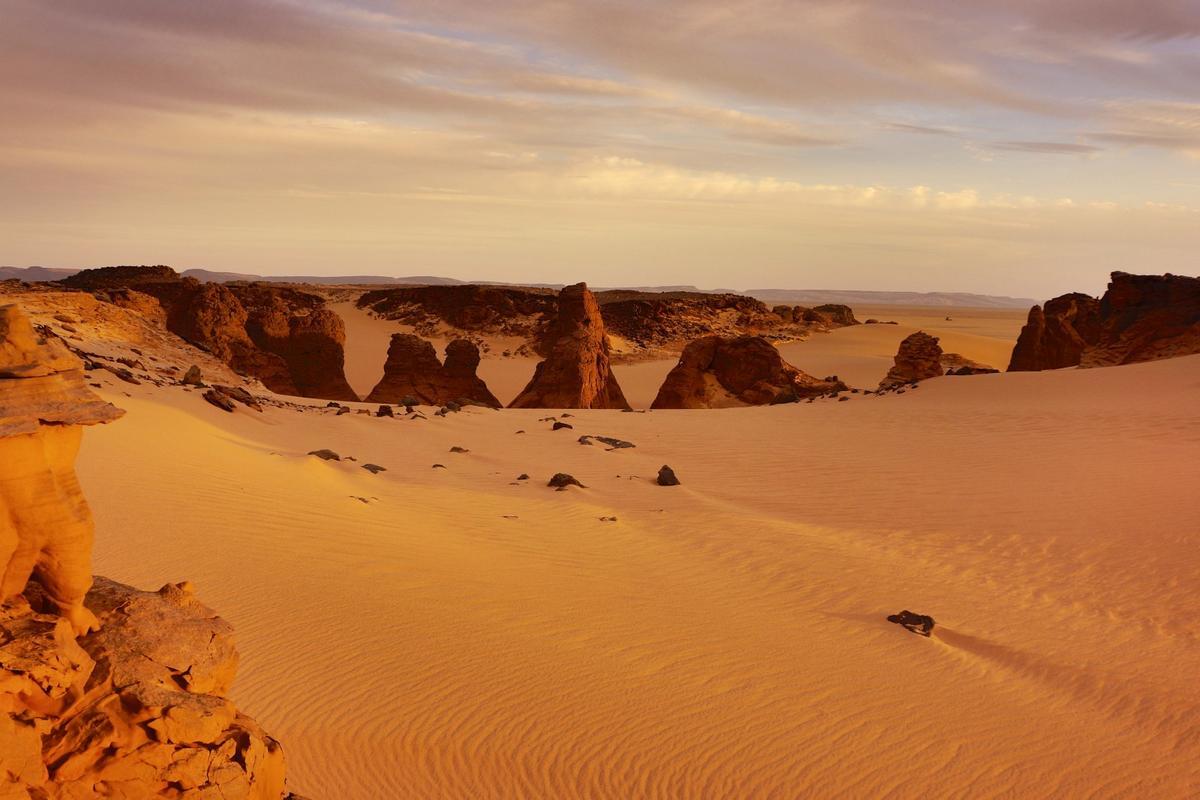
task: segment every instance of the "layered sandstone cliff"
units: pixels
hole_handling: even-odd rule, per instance
[[[447,347],[445,364],[440,361],[432,344],[415,335],[398,333],[392,336],[384,369],[384,376],[367,397],[368,402],[393,403],[416,401],[422,404],[439,405],[466,400],[496,408],[502,405],[476,373],[480,360],[479,347],[466,340],[454,340]]]
[[[1168,275],[1137,275],[1115,272],[1099,305],[1099,330],[1095,340],[1081,353],[1080,367],[1113,366],[1200,353],[1200,277]]]
[[[1033,306],[1012,353],[1008,371],[1035,371],[1068,367],[1078,365],[1084,349],[1097,340],[1100,332],[1099,301],[1082,293],[1070,293],[1050,300],[1043,306]]]
[[[745,404],[756,405],[792,401],[846,390],[845,384],[835,380],[820,380],[803,372],[785,361],[776,347],[762,337],[748,335],[736,337],[707,336],[692,342],[684,349],[679,362],[667,376],[652,405],[653,409],[693,409]]]
[[[583,282],[564,288],[559,295],[556,316],[547,328],[548,355],[536,366],[533,379],[509,406],[515,408],[629,408],[628,404],[611,369],[609,340],[599,306],[594,296]]]
[[[1104,296],[1098,300],[1079,293],[1064,295],[1047,302],[1043,308],[1034,307],[1013,351],[1008,371],[1032,371],[1076,366],[1089,367],[1111,366],[1200,353],[1200,278],[1174,275],[1135,275],[1114,271]]]

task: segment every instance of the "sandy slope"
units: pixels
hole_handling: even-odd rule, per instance
[[[1200,793],[1200,503],[1199,356],[1114,369],[936,379],[905,395],[765,408],[652,413],[576,412],[573,431],[551,432],[538,411],[483,411],[415,422],[275,409],[226,415],[184,390],[106,384],[105,395],[129,410],[126,420],[87,435],[79,469],[98,521],[97,570],[147,587],[186,577],[237,626],[244,658],[236,700],[287,744],[295,790],[323,798],[446,797],[1180,797]],[[938,638],[922,639],[885,622],[882,616],[906,607],[938,618]],[[381,475],[303,455],[320,446],[388,467]],[[638,448],[611,452],[575,443],[580,433],[614,434]],[[543,484],[557,470],[571,471],[590,488],[556,493]],[[664,461],[679,471],[683,486],[663,489],[648,480]]]

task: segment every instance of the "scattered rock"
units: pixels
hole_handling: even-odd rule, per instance
[[[372,463],[368,463],[361,465],[361,468],[373,474],[377,474],[386,471],[386,468]]]
[[[529,480],[530,476],[526,473],[522,473],[515,479],[518,481],[524,481]]]
[[[180,380],[180,384],[201,388],[205,387],[202,377],[202,373],[200,369],[197,365],[191,365]]]
[[[929,637],[935,626],[935,620],[930,616],[917,614],[907,610],[903,610],[898,614],[888,615],[887,621],[900,625],[912,632],[924,636]]]
[[[618,522],[618,518],[615,516],[603,516],[599,518],[599,521],[604,522]]]
[[[232,399],[225,394],[214,389],[209,389],[202,394],[203,399],[213,405],[227,412],[232,413],[235,411],[236,405]]]
[[[583,445],[591,445],[594,440],[608,446],[609,450],[633,448],[636,447],[633,443],[616,438],[604,436],[584,435],[579,438],[579,443]]]
[[[394,417],[393,408],[389,405],[380,405],[375,415],[377,417]]]
[[[315,456],[323,460],[341,461],[341,457],[334,451],[327,449],[320,449],[318,450],[310,451],[307,455]]]
[[[451,453],[466,454],[470,452],[468,449],[458,446],[452,446],[449,451]]]
[[[433,470],[434,469],[446,469],[448,468],[444,465],[439,463],[436,463],[432,465]]]
[[[680,482],[675,473],[669,466],[663,465],[658,472],[656,481],[659,486],[671,486],[680,485]]]
[[[339,416],[351,413],[351,408],[344,406],[342,406],[337,409],[336,415]]]
[[[552,424],[552,430],[569,429],[573,429],[573,425],[563,422],[559,421]]]
[[[577,486],[581,488],[587,488],[575,478],[569,474],[565,473],[556,473],[549,481],[547,485],[556,488],[560,491],[564,490],[569,486]]]

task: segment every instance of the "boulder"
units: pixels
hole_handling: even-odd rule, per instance
[[[584,283],[563,288],[559,295],[557,315],[548,328],[546,338],[548,355],[537,366],[530,382],[511,404],[511,408],[594,408],[623,409],[629,406],[611,369],[610,358],[610,344],[596,299]]]
[[[45,586],[35,581],[28,586],[25,597],[0,607],[0,796],[49,798],[134,797],[219,797],[228,800],[272,800],[283,796],[285,764],[282,748],[251,719],[239,713],[227,696],[239,661],[229,624],[196,600],[190,584],[168,584],[157,592],[144,592],[97,576],[85,604],[98,619],[101,629],[76,640],[67,622],[44,612],[53,605]]]
[[[407,408],[421,404],[460,408],[459,398],[497,409],[501,404],[475,372],[481,359],[478,347],[465,339],[454,340],[447,346],[445,365],[440,361],[432,344],[414,334],[398,333],[392,335],[383,377],[366,398],[369,402],[404,404]]]
[[[745,404],[750,405],[764,405],[779,401],[790,402],[847,389],[843,382],[816,379],[784,361],[776,347],[761,336],[744,335],[735,337],[708,336],[689,343],[683,352],[678,363],[667,376],[651,406],[655,409],[688,409]]]
[[[887,621],[900,625],[910,631],[926,637],[930,637],[935,625],[935,621],[931,616],[918,614],[907,610],[903,610],[898,614],[888,615]]]
[[[60,341],[40,335],[17,305],[0,306],[0,603],[21,593],[32,575],[36,574],[45,586],[46,596],[79,634],[94,628],[97,620],[82,605],[91,583],[91,551],[94,533],[94,522],[75,475],[74,464],[82,439],[82,426],[111,422],[124,412],[104,401],[83,384],[83,365]]]
[[[892,388],[939,376],[945,373],[941,363],[942,352],[938,338],[918,330],[902,341],[894,358],[894,365],[883,380],[879,383],[880,388]]]
[[[1008,366],[1008,371],[1035,371],[1078,366],[1083,350],[1098,340],[1100,329],[1100,301],[1081,293],[1071,293],[1049,300],[1043,307],[1035,305],[1030,310],[1027,321],[1020,333]]]

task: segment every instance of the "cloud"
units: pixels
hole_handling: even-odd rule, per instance
[[[1086,155],[1101,152],[1103,148],[1091,145],[1075,143],[1038,141],[1005,141],[992,144],[993,149],[1019,152],[1062,155]]]

